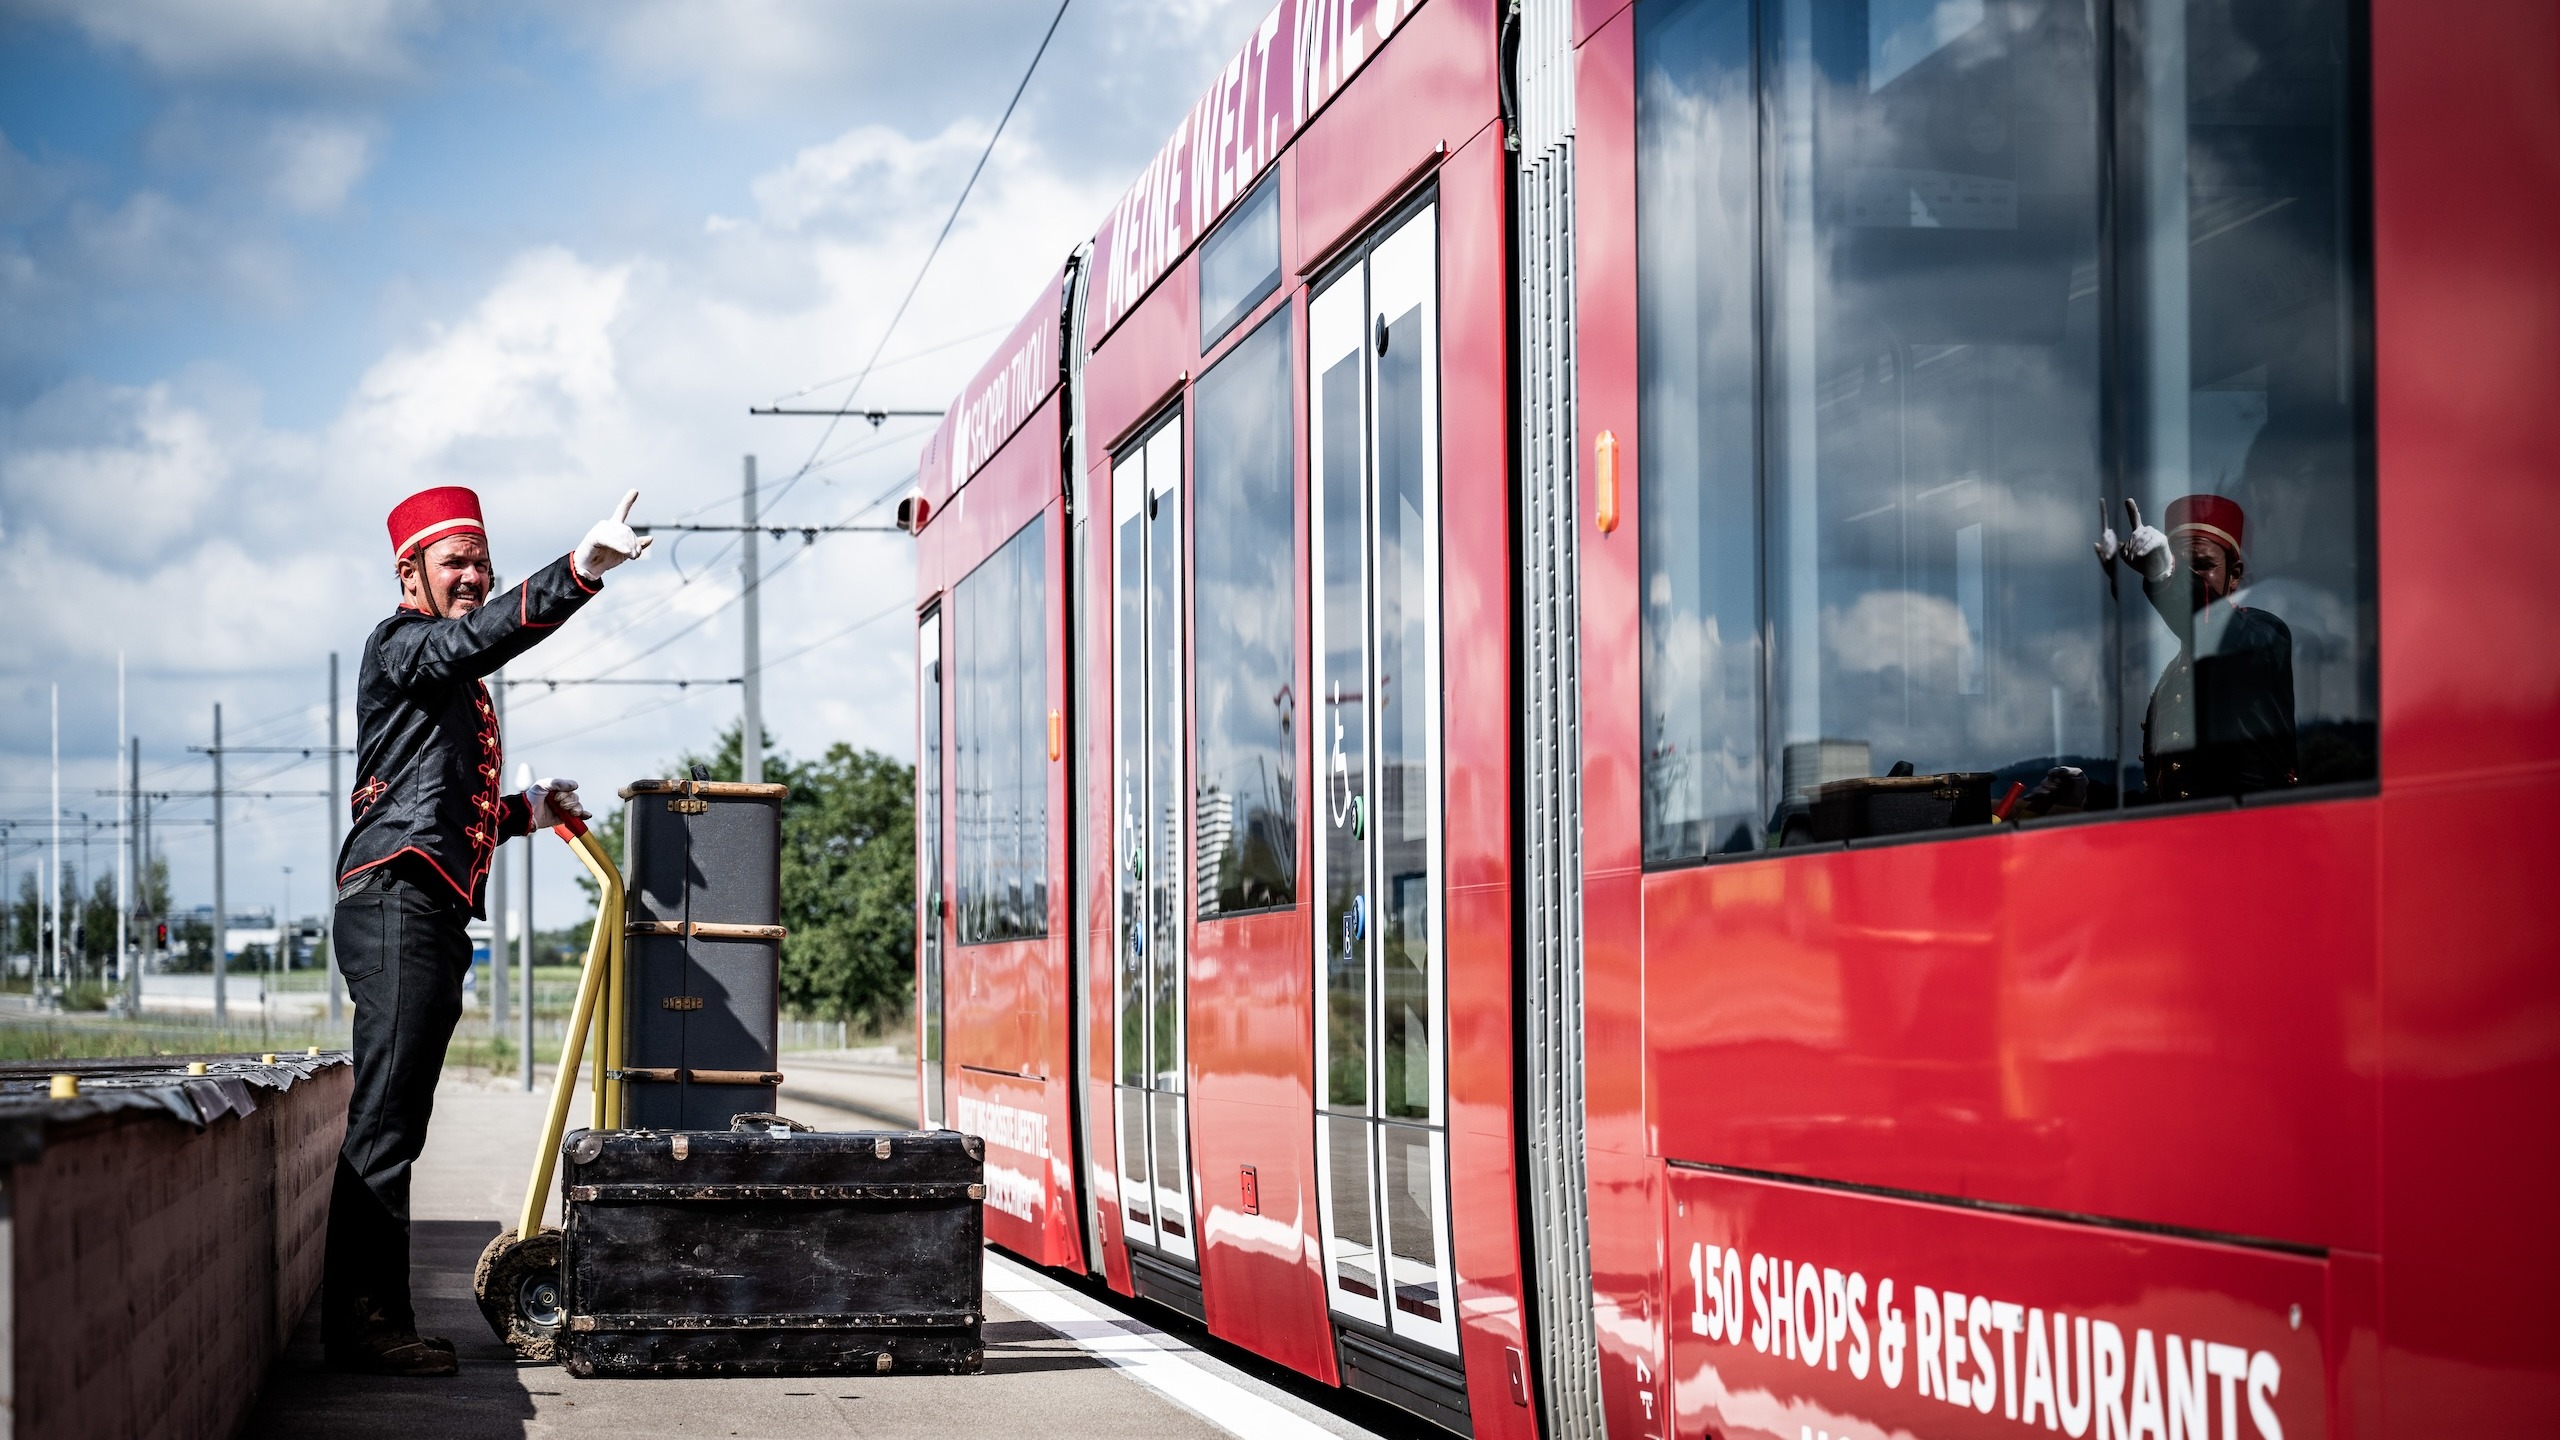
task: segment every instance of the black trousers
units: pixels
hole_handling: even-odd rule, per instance
[[[336,1168],[325,1253],[324,1330],[341,1338],[373,1326],[415,1330],[409,1283],[409,1222],[412,1167],[424,1144],[446,1049],[461,1012],[463,983],[471,960],[467,905],[433,872],[413,873],[398,859],[349,883],[338,896],[334,928],[336,956],[354,1004],[354,1085],[342,1149]]]

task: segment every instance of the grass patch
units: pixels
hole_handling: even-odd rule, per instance
[[[13,1018],[0,1023],[0,1060],[13,1061],[139,1057],[163,1055],[297,1053],[315,1045],[325,1050],[346,1047],[346,1038],[282,1026],[267,1029],[118,1022],[27,1020]]]

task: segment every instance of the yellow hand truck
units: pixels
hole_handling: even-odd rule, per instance
[[[541,1225],[581,1064],[592,1041],[598,1060],[591,1070],[591,1130],[619,1129],[623,1123],[624,964],[625,888],[616,863],[583,821],[574,817],[553,828],[580,858],[599,885],[598,909],[528,1184],[514,1227],[502,1231],[483,1251],[474,1273],[474,1296],[492,1331],[524,1360],[553,1361],[555,1338],[563,1321],[561,1231]],[[530,1010],[533,996],[522,997]]]

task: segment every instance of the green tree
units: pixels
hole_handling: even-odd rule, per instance
[[[12,954],[29,955],[37,953],[41,947],[43,923],[40,884],[33,871],[22,876],[19,897],[11,904],[9,948]]]
[[[846,1020],[857,1030],[877,1031],[907,1014],[913,997],[914,884],[913,769],[887,756],[839,742],[819,761],[794,768],[794,798],[784,813],[781,890],[786,927],[781,982],[784,1005],[803,1013]]]
[[[171,952],[168,969],[177,973],[209,973],[212,969],[212,927],[209,919],[189,915],[173,918],[171,925]]]
[[[117,911],[115,882],[111,876],[102,874],[93,882],[91,895],[81,905],[81,946],[83,954],[91,966],[104,973],[112,970],[115,958]]]

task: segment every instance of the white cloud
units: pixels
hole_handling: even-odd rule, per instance
[[[917,142],[884,125],[862,125],[829,141],[800,149],[789,165],[756,178],[751,187],[766,226],[792,232],[819,220],[837,220],[872,227],[907,216],[911,206],[929,202],[925,181],[942,179],[946,170],[959,177],[985,143],[985,127],[961,121],[930,140]],[[956,191],[956,180],[939,188],[946,193]]]
[[[495,479],[556,479],[576,468],[569,442],[578,433],[623,417],[614,334],[631,283],[633,266],[593,266],[556,246],[521,254],[467,316],[381,358],[365,373],[335,429],[336,448],[375,484],[407,488]]]
[[[408,43],[433,20],[429,0],[226,0],[218,5],[195,0],[19,0],[28,9],[47,12],[74,23],[100,44],[131,50],[157,71],[178,76],[239,75],[294,75],[340,80],[391,75],[409,68]]]
[[[307,119],[278,120],[271,128],[268,145],[273,167],[267,186],[270,194],[292,211],[308,215],[330,214],[342,207],[351,189],[368,172],[372,157],[371,134],[357,126]]]
[[[1822,619],[1824,653],[1844,672],[1872,674],[1894,669],[1907,677],[1953,676],[1961,659],[1973,651],[1975,642],[1956,603],[1942,596],[1900,589],[1873,589],[1860,594],[1847,608],[1825,607]]]
[[[120,289],[197,287],[209,290],[228,304],[263,310],[280,307],[292,299],[294,266],[290,252],[274,238],[244,231],[203,210],[185,205],[160,191],[144,187],[106,208],[75,200],[39,262],[63,283],[84,286],[93,301],[112,302]]]
[[[88,401],[95,437],[89,443],[19,449],[0,459],[0,501],[13,530],[38,525],[65,553],[115,556],[130,563],[160,556],[172,541],[193,532],[236,473],[233,457],[208,413],[176,402],[167,383],[146,387],[48,397],[57,411]]]
[[[931,5],[811,5],[795,0],[560,0],[575,26],[615,71],[634,79],[685,86],[714,112],[767,114],[785,110],[841,116],[853,112],[928,132],[968,119],[990,127],[1057,10],[1056,0],[947,0]],[[1069,9],[1014,122],[1023,134],[1075,137],[1052,147],[1050,164],[1126,174],[1145,159],[1209,77],[1269,9],[1271,0],[1088,0]]]

